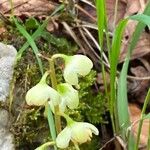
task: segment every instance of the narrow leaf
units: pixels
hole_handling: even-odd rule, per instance
[[[150,113],[146,114],[143,118],[144,119],[150,119]]]
[[[64,6],[63,4],[59,6],[58,6],[52,14],[45,20],[41,26],[39,26],[39,28],[34,32],[32,36],[33,40],[34,40],[42,34],[42,32],[47,25],[52,16],[53,16],[58,12],[61,10],[63,10]],[[29,44],[27,41],[21,48],[18,52],[17,56],[17,60],[19,60],[21,57],[24,51],[28,48]]]
[[[48,121],[49,126],[52,139],[54,140],[52,141],[56,141],[56,130],[53,116],[51,109],[49,105],[49,104],[45,107],[47,107]],[[57,150],[57,148],[58,147],[54,146],[55,150]]]
[[[38,62],[39,67],[42,74],[43,74],[43,67],[41,59],[38,57],[39,52],[37,47],[33,39],[22,25],[21,26],[15,18],[13,18],[17,28],[22,35],[26,38],[28,42],[31,46],[35,54],[36,58]]]
[[[112,46],[110,54],[110,90],[111,88],[110,97],[110,108],[111,106],[110,110],[112,114],[114,111],[115,116],[116,124],[117,127],[118,121],[117,123],[118,119],[116,118],[120,117],[120,112],[118,115],[117,109],[116,92],[116,80],[117,68],[118,62],[121,46],[121,41],[123,34],[123,32],[127,23],[127,19],[120,21],[114,33],[113,41],[112,42]]]
[[[143,14],[138,14],[136,15],[130,16],[129,19],[135,20],[145,24],[148,25],[150,25],[150,16]]]
[[[105,14],[106,16],[105,9],[105,1],[103,0],[96,0],[97,16],[98,20],[97,18],[98,22],[97,25],[98,23],[98,28],[99,40],[100,46],[102,49],[103,45],[103,36],[104,34],[103,33],[105,29]]]
[[[128,68],[129,62],[131,55],[132,52],[135,47],[138,40],[142,32],[146,25],[140,22],[139,22],[136,27],[135,32],[133,34],[130,45],[129,46],[126,58],[124,63],[123,66],[120,76],[118,86],[118,104],[118,112],[120,115],[119,119],[120,117],[119,123],[121,128],[122,127],[121,131],[122,135],[124,138],[125,139],[127,129],[130,125],[130,121],[128,115],[129,117],[128,108],[127,91],[127,82],[126,80]],[[149,16],[150,14],[150,2],[149,2],[145,9],[144,14]],[[128,148],[129,150],[133,150],[133,140],[129,140]],[[126,114],[125,118],[124,115],[124,114]],[[123,110],[123,114],[122,112]]]

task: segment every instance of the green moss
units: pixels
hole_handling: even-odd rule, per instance
[[[36,141],[40,142],[44,142],[44,139],[47,139],[48,134],[47,136],[48,125],[46,125],[47,120],[45,119],[44,118],[41,112],[41,108],[39,109],[35,109],[36,108],[32,109],[27,109],[21,110],[23,111],[19,113],[19,117],[18,119],[13,125],[11,129],[11,130],[14,135],[15,139],[15,143],[16,147],[20,147],[20,145],[25,145],[23,144],[30,143],[32,145],[33,142]],[[42,134],[45,133],[45,135]],[[40,138],[44,137],[43,138],[43,139]],[[40,136],[38,135],[41,134]]]
[[[78,109],[74,110],[69,110],[69,114],[78,121],[85,121],[89,122],[93,124],[104,123],[106,123],[106,120],[104,120],[106,111],[107,113],[108,108],[108,104],[104,94],[99,91],[97,91],[94,85],[96,78],[96,73],[95,71],[91,71],[91,73],[87,76],[81,79],[80,80],[80,86],[79,93],[80,103]]]
[[[51,47],[51,51],[52,55],[54,53],[63,53],[71,55],[77,51],[78,49],[77,45],[73,42],[72,42],[66,38],[62,36],[61,37],[57,37],[57,36],[46,31],[44,31],[42,35],[42,37],[47,43],[47,47],[45,44],[45,48],[47,48],[47,49],[44,49],[48,51],[48,45],[49,46]]]

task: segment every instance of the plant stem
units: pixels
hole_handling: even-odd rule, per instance
[[[56,76],[55,72],[54,63],[53,59],[49,59],[50,71],[50,75],[52,86],[56,91],[57,89],[57,83]],[[61,120],[59,114],[58,116],[59,109],[59,105],[57,105],[55,106],[54,107],[55,114],[54,112],[55,118],[55,122],[57,134],[61,131]]]
[[[137,139],[136,142],[134,150],[138,150],[138,146],[140,141],[140,136],[142,128],[143,122],[143,117],[145,116],[145,112],[148,104],[150,100],[150,89],[149,89],[145,100],[144,105],[142,110],[139,124],[138,129]]]
[[[75,142],[73,142],[76,150],[80,150],[79,145]]]
[[[64,117],[66,119],[67,123],[68,126],[72,124],[73,123],[75,122],[69,117],[69,116],[64,113],[60,112],[62,113],[59,113],[59,115]]]
[[[55,145],[55,142],[54,141],[50,142],[47,142],[43,144],[34,150],[40,150],[44,149],[49,146],[54,145]]]
[[[149,131],[147,143],[147,149],[150,149],[150,119],[149,121]]]
[[[13,0],[9,0],[11,8],[11,19],[14,15],[14,10],[13,5],[14,7],[13,2]]]
[[[115,26],[117,17],[118,5],[118,0],[116,0],[115,5],[114,20],[113,25],[113,26],[115,30]]]

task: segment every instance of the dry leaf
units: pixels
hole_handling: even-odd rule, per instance
[[[150,53],[150,35],[147,33],[145,32],[144,31],[140,37],[139,41],[138,41],[136,46],[134,50],[133,51],[132,55],[131,60],[142,57],[143,56],[149,53]],[[130,33],[133,33],[135,28],[132,29],[131,27],[133,27],[135,26],[135,23],[131,23],[131,25],[129,22],[129,26],[128,26],[127,27],[126,31],[125,32],[125,36],[123,41],[122,46],[120,57],[120,62],[123,62],[126,56],[127,50],[128,47],[130,43],[129,44],[129,39],[130,39],[132,34]],[[126,41],[126,37],[128,38]],[[130,26],[130,28],[128,28],[129,27]]]
[[[120,19],[125,18],[128,16],[133,15],[137,13],[142,13],[145,7],[147,0],[121,0],[118,2],[118,6],[116,24],[117,24]],[[149,53],[150,53],[150,36],[148,33],[144,32],[143,33],[140,38],[136,47],[133,52],[131,59],[133,59],[141,57]],[[134,31],[137,23],[136,21],[129,21],[127,26],[125,30],[124,37],[122,44],[122,47],[120,57],[120,62],[124,61],[127,52],[127,48],[129,44],[129,42]],[[114,30],[114,20],[115,4],[116,0],[106,0],[107,4],[108,22],[108,27],[111,32],[115,31]]]
[[[53,12],[55,8],[55,4],[47,0],[13,0],[13,5],[14,15],[19,16],[24,15],[30,17],[30,16],[41,17],[46,16]],[[10,2],[7,0],[1,0],[0,3],[1,12],[5,15],[8,16],[10,15],[11,9]]]
[[[55,29],[58,30],[59,26],[60,25],[56,22],[54,21],[56,20],[51,19],[48,24],[46,28],[47,30],[47,31],[51,32],[55,30]]]
[[[150,123],[148,119],[147,119],[143,121],[143,123],[140,139],[140,143],[142,146],[146,146],[147,144],[148,135],[149,131],[149,123]],[[133,123],[140,119],[141,111],[138,107],[138,106],[134,104],[130,104],[129,106],[131,121]],[[137,121],[137,123],[133,125],[132,131],[133,131],[135,137],[137,136],[138,128],[139,123]]]
[[[108,27],[109,31],[113,32],[115,28],[114,25],[114,19],[115,5],[116,0],[106,0],[107,17],[108,23]],[[115,24],[116,24],[120,21],[119,20],[123,18],[125,13],[126,13],[126,4],[123,2],[119,0],[118,3],[117,15],[116,18],[117,16]]]
[[[6,32],[6,28],[4,27],[0,27],[0,35]]]

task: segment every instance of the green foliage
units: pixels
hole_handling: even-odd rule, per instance
[[[19,23],[16,18],[13,18],[16,26],[20,33],[25,37],[32,48],[33,51],[36,57],[39,67],[39,68],[41,72],[42,75],[43,73],[43,65],[41,59],[38,57],[39,51],[34,40],[22,25],[20,24]]]
[[[89,122],[93,124],[104,123],[106,123],[106,120],[104,120],[104,116],[106,112],[108,109],[108,104],[106,98],[103,94],[98,91],[97,92],[94,86],[94,83],[96,79],[96,73],[95,71],[91,71],[91,73],[85,77],[81,79],[80,80],[80,85],[79,96],[80,102],[79,106],[77,110],[70,110],[69,113],[76,121],[85,121]]]
[[[43,143],[48,140],[49,134],[47,131],[48,131],[48,126],[47,121],[43,116],[43,112],[41,108],[37,109],[38,108],[30,109],[25,109],[24,107],[24,109],[20,111],[18,120],[14,123],[11,129],[11,131],[14,135],[15,139],[15,142],[16,148],[20,149],[27,146],[26,144],[29,143],[28,148],[31,147],[29,148],[33,149],[37,147],[38,145],[33,145],[33,144],[35,140],[39,142],[39,143]],[[34,148],[32,147],[34,146]]]
[[[77,46],[69,41],[65,38],[61,37],[62,38],[57,37],[54,35],[46,31],[44,33],[43,31],[42,38],[43,38],[48,42],[46,43],[53,45],[51,46],[55,48],[55,53],[57,50],[60,54],[61,51],[61,53],[70,54],[74,54],[72,53],[77,51]]]
[[[119,79],[118,86],[118,111],[120,127],[123,125],[125,126],[122,129],[121,127],[122,137],[125,137],[126,135],[126,131],[130,125],[129,121],[128,104],[127,106],[128,101],[127,96],[127,86],[126,81],[128,69],[130,59],[132,52],[134,49],[139,39],[142,32],[146,25],[142,23],[149,23],[149,21],[145,21],[145,15],[150,15],[150,0],[148,4],[144,11],[144,19],[142,14],[140,17],[140,15],[132,17],[134,19],[136,19],[140,21],[137,25],[131,39],[130,44],[128,48],[127,54],[126,56],[126,60],[123,65]],[[134,149],[137,150],[138,148],[138,142],[137,140],[137,144],[135,144],[131,134],[130,135],[128,138],[129,140],[128,145],[128,149],[130,150]],[[140,130],[140,129],[141,128],[137,129]],[[141,134],[137,135],[140,136],[140,135]]]
[[[34,32],[32,36],[30,36],[31,41],[34,41],[37,37],[41,36],[43,31],[47,25],[52,16],[53,16],[61,10],[65,9],[64,8],[64,5],[61,5],[57,7],[56,8],[52,14],[44,21],[42,25],[41,24],[35,32]],[[18,61],[22,56],[23,52],[29,47],[29,44],[31,47],[31,44],[28,40],[20,49],[18,52],[17,59]]]
[[[25,23],[25,27],[27,31],[31,30],[36,29],[38,28],[40,24],[39,23],[34,17],[30,17],[32,18],[27,19]]]

